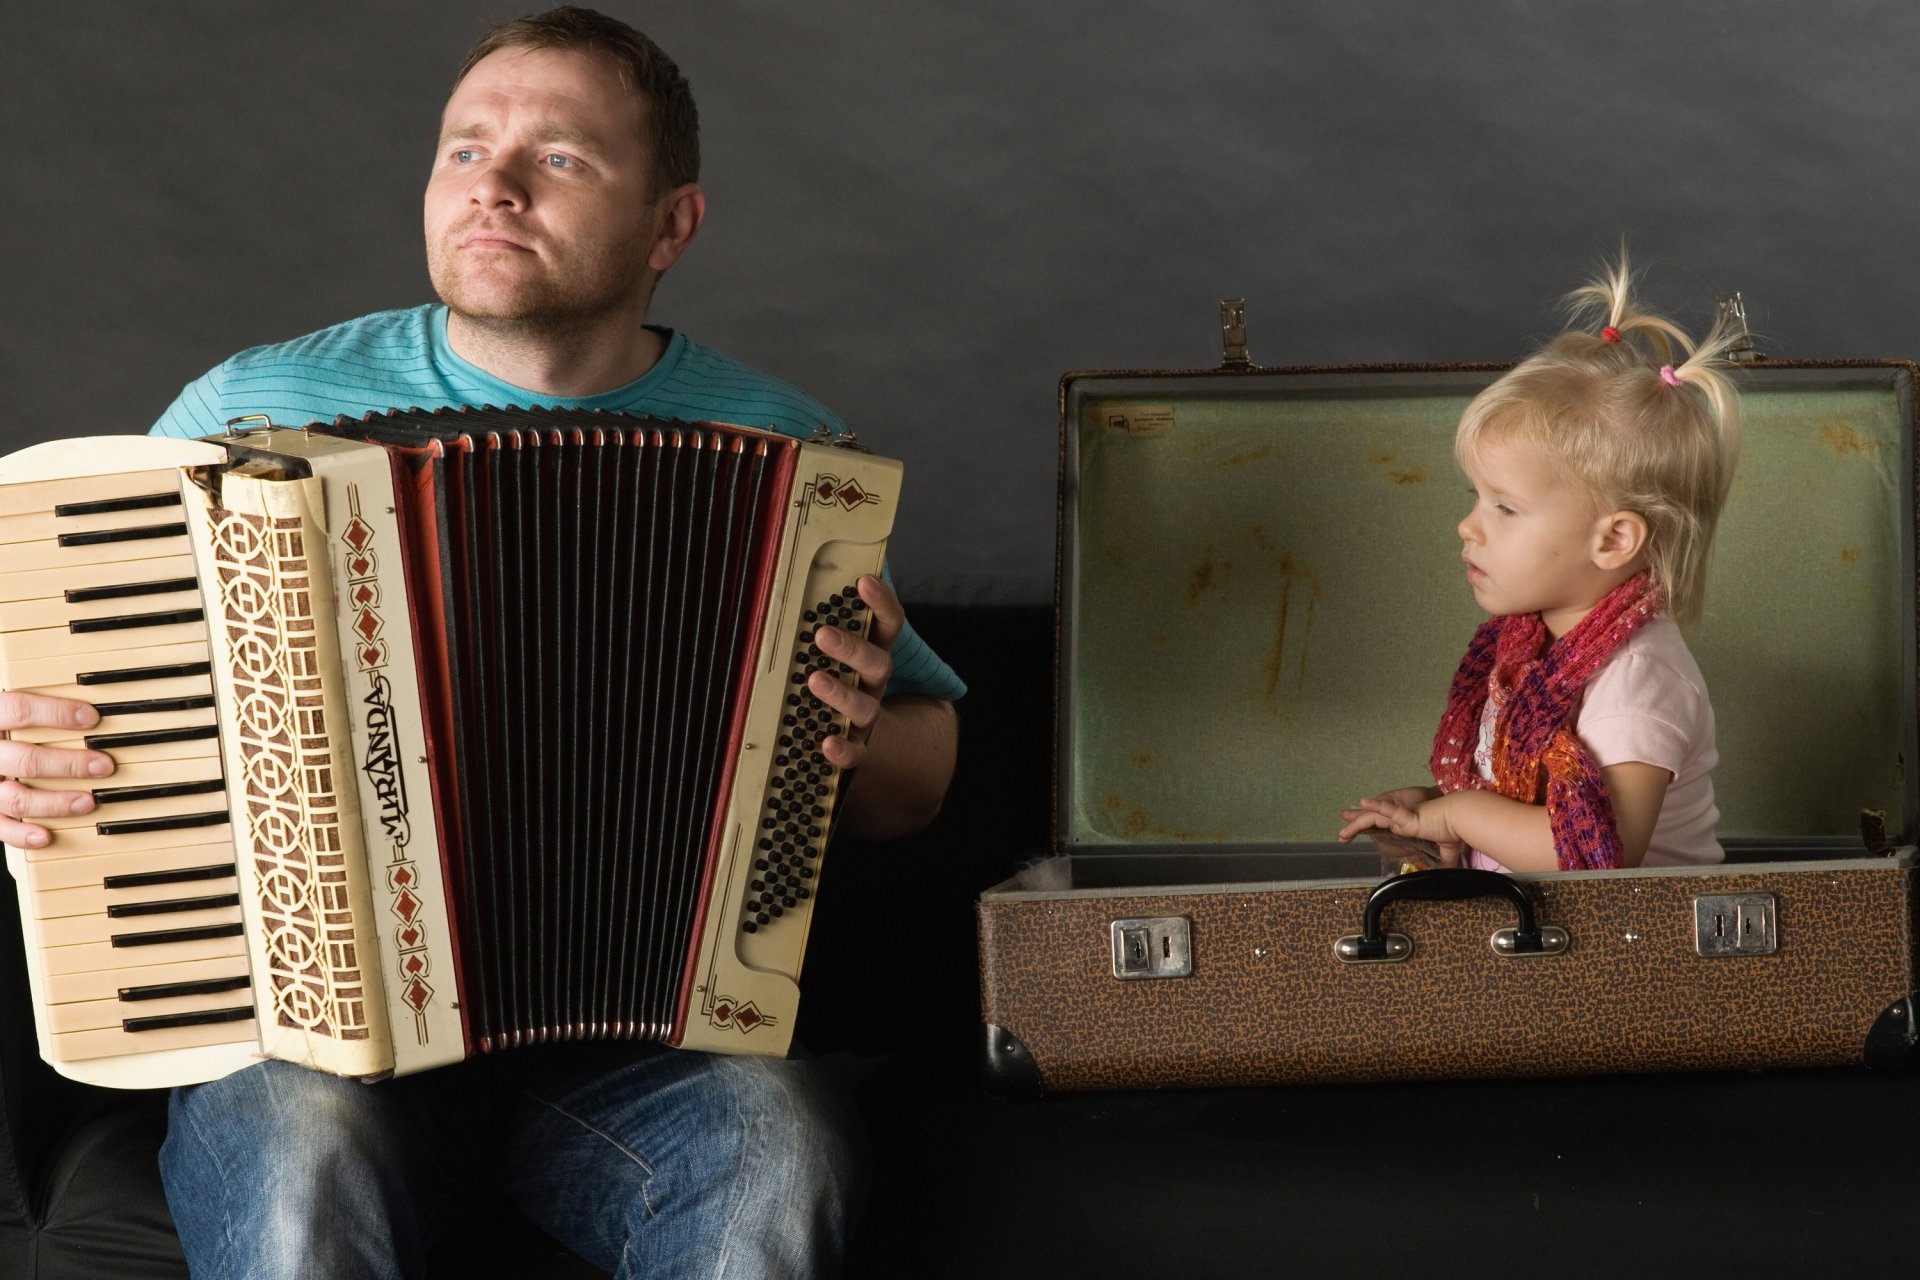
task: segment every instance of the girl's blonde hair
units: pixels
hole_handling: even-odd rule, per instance
[[[1616,266],[1566,298],[1574,319],[1590,316],[1600,322],[1599,332],[1570,329],[1480,393],[1465,411],[1456,435],[1455,458],[1465,464],[1486,444],[1518,438],[1546,451],[1595,499],[1601,511],[1625,510],[1642,516],[1649,530],[1645,553],[1653,577],[1668,593],[1668,609],[1679,622],[1696,620],[1704,600],[1707,563],[1718,519],[1730,491],[1740,448],[1739,400],[1725,353],[1743,336],[1722,318],[1697,346],[1671,321],[1642,311],[1630,300],[1630,274],[1624,249]]]

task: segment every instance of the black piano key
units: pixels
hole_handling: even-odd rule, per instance
[[[76,604],[149,595],[166,594],[197,590],[199,585],[196,579],[190,577],[142,582],[134,582],[87,588],[67,589],[63,594],[67,603]]]
[[[194,898],[110,905],[107,910],[108,919],[116,919],[169,914],[199,910],[207,910],[238,906],[240,902],[239,895],[235,893]]]
[[[182,728],[88,735],[83,740],[89,749],[98,750],[218,738],[217,725],[201,725]]]
[[[117,989],[117,999],[129,1002],[162,999],[190,995],[211,994],[248,989],[251,980],[243,974],[229,977],[142,985]]]
[[[145,714],[175,711],[207,709],[215,705],[214,695],[208,694],[114,702],[100,702],[95,704],[96,709],[102,717],[132,714]]]
[[[134,1032],[239,1021],[251,1019],[255,1016],[252,1005],[235,1008],[169,1015],[122,1019],[123,1031]]]
[[[56,518],[61,518],[114,513],[135,510],[161,508],[181,505],[180,493],[174,492],[122,497],[56,505],[52,511]]]
[[[244,934],[244,926],[239,922],[226,924],[169,930],[111,935],[111,945],[117,948],[126,948],[238,937]]]
[[[103,878],[103,887],[112,890],[227,878],[236,876],[236,864],[224,863],[185,868],[113,875]]]
[[[108,788],[97,788],[93,793],[97,805],[169,798],[180,796],[222,792],[226,786],[222,777],[202,780]]]
[[[68,623],[70,634],[86,634],[135,629],[204,621],[204,611],[199,608],[72,620]]]
[[[76,683],[85,686],[136,682],[158,679],[211,675],[211,665],[208,661],[78,673]]]
[[[129,835],[197,827],[223,825],[231,820],[225,809],[212,812],[98,823],[95,827],[97,833],[104,836]]]
[[[177,523],[57,535],[57,546],[64,548],[156,539],[185,536],[188,528],[184,523]]]

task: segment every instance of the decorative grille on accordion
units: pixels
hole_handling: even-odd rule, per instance
[[[232,693],[232,737],[243,764],[240,781],[265,962],[255,981],[264,979],[278,1023],[338,1040],[364,1040],[370,1033],[366,990],[348,883],[339,799],[332,742],[341,727],[329,720],[321,676],[333,663],[333,655],[322,653],[322,639],[331,640],[314,608],[312,564],[302,521],[295,517],[268,518],[218,512],[212,524],[213,563],[220,607],[213,623],[225,632]]]

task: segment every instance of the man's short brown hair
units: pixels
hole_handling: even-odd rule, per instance
[[[689,85],[673,60],[645,34],[614,18],[584,7],[565,6],[497,25],[472,48],[456,76],[456,87],[480,60],[503,49],[563,49],[596,53],[609,57],[617,67],[623,82],[640,96],[644,107],[643,128],[652,150],[654,183],[659,192],[699,179],[698,115]]]

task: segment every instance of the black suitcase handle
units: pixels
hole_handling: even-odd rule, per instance
[[[1453,900],[1480,897],[1505,897],[1515,908],[1519,924],[1511,931],[1500,931],[1504,938],[1497,948],[1504,954],[1550,954],[1566,948],[1565,931],[1548,929],[1552,937],[1544,937],[1529,896],[1519,883],[1503,873],[1467,868],[1440,868],[1407,872],[1382,881],[1370,894],[1364,907],[1361,935],[1339,939],[1334,948],[1342,959],[1352,961],[1405,959],[1411,948],[1403,937],[1383,933],[1380,921],[1385,907],[1396,900]]]

